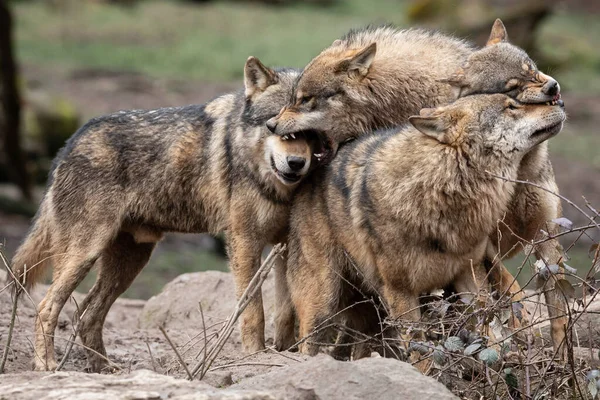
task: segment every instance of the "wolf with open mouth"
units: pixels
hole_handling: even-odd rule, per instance
[[[115,299],[125,291],[148,261],[157,243],[165,232],[212,233],[227,232],[230,260],[238,297],[242,295],[260,265],[261,254],[265,245],[286,242],[291,201],[300,181],[315,167],[316,158],[312,155],[323,151],[316,135],[285,140],[269,131],[265,124],[286,102],[298,71],[291,69],[269,69],[252,56],[245,64],[245,90],[223,95],[205,104],[152,110],[128,110],[92,119],[73,135],[54,160],[45,195],[27,237],[14,256],[12,263],[13,274],[27,289],[39,281],[46,266],[54,263],[54,279],[40,306],[36,325],[34,369],[53,370],[57,367],[54,349],[54,336],[59,314],[67,299],[95,264],[99,272],[96,283],[81,304],[80,336],[87,353],[88,371],[99,372],[109,368],[102,333],[104,320]],[[245,351],[252,352],[264,349],[264,314],[260,292],[252,300],[240,318],[242,342]]]
[[[286,139],[306,130],[319,137],[324,143],[325,153],[317,153],[319,161],[326,163],[333,159],[340,144],[348,140],[370,134],[376,129],[391,128],[404,123],[422,109],[447,104],[466,96],[477,94],[503,93],[520,102],[562,106],[559,84],[554,78],[540,71],[525,51],[510,43],[503,23],[496,19],[486,45],[478,50],[467,42],[436,32],[418,29],[400,30],[387,26],[354,30],[324,50],[308,64],[294,85],[291,99],[278,115],[267,122],[268,129]],[[506,216],[491,235],[495,248],[494,253],[509,257],[522,250],[527,243],[544,237],[542,230],[552,235],[559,228],[551,221],[561,216],[561,205],[554,193],[558,191],[548,153],[547,141],[531,149],[521,162],[518,179],[532,182],[542,188],[518,183]],[[552,336],[555,349],[564,348],[566,323],[564,299],[554,288],[555,279],[549,279],[544,290],[552,323]],[[534,250],[537,259],[549,264],[562,264],[563,249],[556,240],[548,240]],[[522,298],[520,288],[502,265],[492,270],[501,290],[514,294],[515,301]],[[275,342],[279,348],[286,348],[292,341],[293,326],[290,322],[281,326]]]

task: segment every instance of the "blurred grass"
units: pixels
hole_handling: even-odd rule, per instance
[[[50,64],[66,67],[95,67],[138,71],[157,76],[227,81],[241,77],[243,65],[248,56],[255,55],[267,64],[302,67],[323,48],[352,27],[360,26],[370,22],[403,22],[403,3],[395,0],[379,0],[376,7],[362,0],[350,0],[328,8],[299,5],[288,7],[269,7],[257,4],[218,2],[202,5],[173,1],[143,1],[131,8],[92,2],[72,2],[67,10],[56,10],[41,2],[21,2],[16,4],[18,57],[25,62]]]
[[[581,123],[574,126],[568,122],[565,128],[561,133],[548,142],[551,154],[560,155],[571,161],[580,163],[584,163],[593,167],[597,170],[600,170],[600,136],[598,133],[598,127],[587,123]]]
[[[217,81],[229,81],[241,78],[243,64],[248,56],[255,55],[269,65],[302,67],[323,48],[351,28],[373,23],[391,22],[406,27],[405,13],[408,0],[341,0],[331,7],[320,7],[300,4],[284,7],[275,7],[249,2],[229,2],[223,1],[201,4],[178,1],[161,1],[147,0],[130,7],[85,1],[63,1],[69,6],[58,9],[40,1],[16,3],[18,56],[22,61],[68,68],[100,68],[135,71],[163,77]],[[600,93],[600,54],[597,50],[597,40],[600,36],[600,26],[597,16],[571,13],[566,10],[551,16],[543,25],[537,40],[543,57],[549,64],[560,68],[560,80],[564,89]]]
[[[560,12],[549,17],[544,23],[541,28],[536,41],[541,53],[549,64],[559,66],[560,70],[556,74],[551,70],[547,71],[549,74],[559,76],[559,81],[564,88],[575,91],[600,94],[600,53],[598,49],[598,40],[600,36],[600,21],[597,14],[588,15],[584,14],[576,14],[565,12]]]

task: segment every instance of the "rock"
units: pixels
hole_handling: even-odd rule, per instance
[[[165,286],[161,293],[148,300],[139,318],[139,328],[144,329],[149,329],[161,326],[167,329],[183,330],[188,329],[200,332],[203,328],[199,305],[201,303],[207,330],[220,327],[222,322],[226,320],[234,310],[236,305],[235,288],[233,277],[230,273],[215,271],[205,271],[207,272],[190,273],[181,275]],[[274,275],[272,271],[262,288],[266,322],[266,338],[273,338],[273,318],[275,313],[274,294]]]
[[[189,381],[155,373],[148,370],[139,370],[130,374],[118,375],[104,375],[73,372],[40,373],[28,372],[4,375],[0,388],[0,399],[29,400],[36,400],[42,398],[49,400],[99,400],[103,399],[126,400],[153,400],[172,399],[176,400],[225,399],[237,400],[248,399],[275,399],[272,395],[267,392],[254,390],[218,390],[205,383],[197,381]]]
[[[299,363],[263,375],[259,375],[242,381],[228,388],[232,390],[241,390],[255,388],[265,389],[279,398],[299,400],[320,399],[405,399],[434,400],[457,399],[447,388],[432,378],[422,375],[417,369],[406,363],[388,358],[366,358],[353,362],[337,361],[327,355],[319,355],[303,363]]]

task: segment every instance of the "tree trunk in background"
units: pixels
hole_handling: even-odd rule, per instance
[[[31,186],[26,166],[25,158],[20,145],[20,116],[21,112],[19,92],[17,82],[17,73],[12,43],[12,18],[6,0],[0,0],[0,114],[0,129],[4,142],[4,148],[9,166],[10,176],[20,189],[24,197],[28,200],[32,200]]]

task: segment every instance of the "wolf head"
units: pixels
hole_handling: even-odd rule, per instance
[[[449,105],[433,109],[422,109],[419,116],[410,117],[409,121],[417,130],[442,144],[462,149],[469,158],[480,165],[488,166],[491,158],[500,162],[514,162],[516,157],[521,157],[535,146],[559,133],[566,118],[563,105],[537,104],[523,104],[504,94],[492,94],[490,95],[476,95],[464,97]]]
[[[330,147],[334,153],[338,143],[366,131],[382,128],[365,121],[377,121],[377,115],[389,111],[379,97],[410,96],[410,91],[421,89],[409,87],[398,88],[392,83],[386,84],[378,70],[384,68],[372,62],[377,59],[377,43],[372,43],[362,48],[350,49],[341,42],[337,41],[309,63],[294,85],[291,99],[275,118],[270,119],[266,124],[271,131],[283,136],[305,130],[316,130],[328,138]],[[524,103],[544,103],[558,100],[560,88],[556,80],[540,72],[527,54],[519,48],[509,43],[507,33],[501,21],[496,20],[486,46],[469,54],[459,69],[446,78],[436,80],[440,86],[447,84],[453,88],[454,96],[447,101],[475,93],[504,93]],[[373,86],[377,86],[386,94],[374,93]],[[419,87],[420,76],[414,76],[415,86]],[[396,124],[404,123],[404,119],[399,118]],[[425,75],[430,66],[423,66]],[[408,112],[416,113],[421,106]],[[436,88],[427,88],[433,92],[437,92]],[[412,60],[399,60],[400,63]]]
[[[297,71],[288,69],[274,70],[264,66],[256,57],[249,57],[244,67],[245,103],[242,119],[245,124],[261,129],[263,164],[260,169],[263,176],[275,178],[277,183],[287,186],[295,186],[301,179],[307,175],[315,163],[313,153],[319,151],[319,141],[317,137],[309,134],[300,134],[288,139],[270,133],[265,126],[266,121],[276,115],[289,98],[293,84],[298,75]]]
[[[496,19],[486,46],[470,55],[465,64],[453,75],[444,81],[455,87],[459,97],[477,93],[504,93],[524,103],[542,103],[560,100],[560,86],[554,78],[539,71],[537,67],[526,52],[508,42],[508,35],[504,26],[500,19]]]

